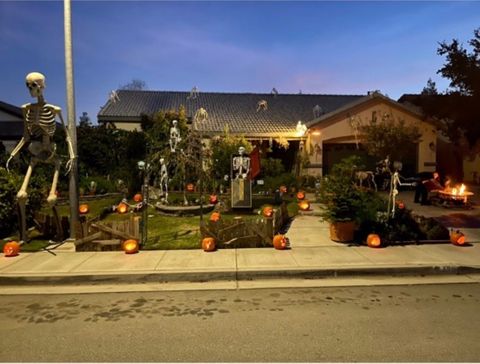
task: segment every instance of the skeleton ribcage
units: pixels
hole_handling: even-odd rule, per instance
[[[51,137],[54,135],[56,127],[55,120],[55,115],[52,109],[44,106],[40,110],[32,108],[28,109],[26,115],[26,119],[27,127],[31,137],[36,138],[46,135]]]

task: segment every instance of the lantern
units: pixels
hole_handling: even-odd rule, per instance
[[[20,245],[18,242],[14,241],[9,241],[4,245],[3,250],[5,257],[13,257],[18,255],[20,250]]]
[[[206,252],[210,252],[215,250],[215,241],[213,237],[206,237],[202,239],[202,249]]]
[[[283,185],[281,187],[280,185],[279,191],[282,193],[287,193],[287,187]]]
[[[193,192],[194,190],[194,184],[192,183],[190,183],[186,185],[186,190],[190,192]]]
[[[298,192],[297,192],[296,196],[299,201],[300,199],[300,201],[305,199],[305,193],[304,191],[300,191]]]
[[[369,234],[367,237],[367,245],[372,248],[377,248],[381,246],[381,239],[379,235],[377,234]]]
[[[466,241],[465,240],[465,235],[459,230],[453,231],[453,229],[450,233],[450,240],[452,244],[456,245],[461,246],[465,245]]]
[[[138,193],[134,195],[133,200],[138,203],[143,201],[143,197],[142,194]]]
[[[87,214],[89,211],[89,205],[87,204],[80,204],[79,207],[79,213],[82,214]]]
[[[139,249],[139,245],[137,240],[134,239],[130,239],[125,241],[124,242],[122,246],[122,247],[126,254],[133,254],[138,253]]]
[[[273,245],[275,249],[279,250],[283,250],[287,248],[288,244],[288,240],[285,236],[281,234],[278,234],[274,236],[273,241]]]
[[[117,207],[117,209],[118,213],[123,214],[127,212],[128,212],[128,206],[124,203],[120,203]]]
[[[221,216],[220,212],[213,212],[210,217],[210,221],[214,222],[218,222],[219,221]]]
[[[272,217],[273,215],[273,207],[271,206],[266,206],[264,207],[263,207],[262,211],[262,215],[265,217]]]
[[[210,204],[214,204],[218,203],[218,199],[217,195],[213,194],[211,196],[210,194],[209,200]]]
[[[300,210],[304,211],[308,211],[310,208],[310,204],[308,200],[303,200],[299,202],[298,205],[300,209]]]

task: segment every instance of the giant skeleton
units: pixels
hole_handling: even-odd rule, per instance
[[[26,104],[21,107],[23,113],[24,123],[24,133],[22,138],[12,152],[6,164],[6,169],[9,170],[9,165],[12,160],[26,145],[31,156],[27,171],[20,189],[17,194],[17,199],[19,208],[20,230],[20,241],[27,242],[26,215],[25,207],[28,197],[27,189],[34,168],[37,163],[46,163],[54,165],[54,173],[52,183],[47,200],[50,206],[54,208],[57,199],[56,192],[61,163],[60,159],[56,153],[56,145],[53,141],[53,137],[56,129],[56,117],[58,116],[65,130],[69,156],[69,160],[66,165],[67,173],[71,170],[75,155],[69,132],[65,125],[61,112],[61,107],[46,103],[43,95],[43,91],[45,87],[45,76],[37,72],[31,72],[26,77],[26,85],[30,92],[31,96],[37,98],[37,103],[30,103]]]

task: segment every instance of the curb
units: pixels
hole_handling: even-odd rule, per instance
[[[316,279],[383,276],[419,276],[480,274],[480,266],[465,266],[447,265],[445,266],[412,266],[380,267],[376,268],[368,267],[309,269],[265,270],[219,271],[173,272],[120,273],[116,274],[109,273],[93,274],[46,275],[0,276],[0,286],[25,285],[44,285],[48,284],[65,285],[92,284],[92,285],[113,284],[152,283],[186,282],[190,283],[220,281],[251,281],[257,279]]]

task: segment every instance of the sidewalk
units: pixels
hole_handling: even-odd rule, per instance
[[[0,285],[7,286],[26,284],[98,284],[164,282],[246,281],[258,279],[350,277],[378,275],[416,275],[480,273],[480,229],[460,229],[466,233],[468,246],[460,247],[449,244],[433,244],[398,246],[376,249],[363,246],[350,246],[333,242],[328,237],[328,225],[314,215],[318,206],[313,204],[314,211],[307,215],[300,215],[293,222],[287,234],[291,243],[291,249],[282,251],[271,248],[245,249],[223,249],[208,253],[200,250],[141,251],[137,254],[127,255],[122,252],[53,252],[24,253],[12,258],[0,257]],[[432,213],[448,213],[445,209],[438,211],[439,207],[425,206]]]

